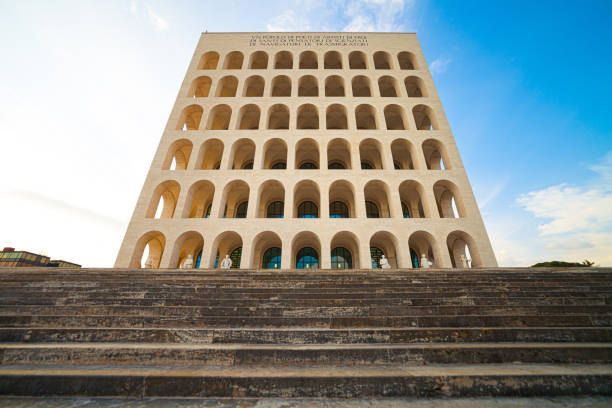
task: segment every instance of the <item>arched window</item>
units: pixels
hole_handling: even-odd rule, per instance
[[[236,213],[235,218],[246,218],[247,214],[248,205],[248,201],[245,201],[238,205],[236,209]]]
[[[317,165],[311,162],[305,162],[300,165],[299,169],[317,169]]]
[[[401,203],[402,211],[404,218],[411,218],[410,211],[409,207],[403,202]]]
[[[277,162],[270,168],[273,169],[286,169],[286,162]]]
[[[348,206],[343,202],[339,201],[335,201],[330,203],[330,218],[349,218],[349,211]]]
[[[268,205],[266,214],[266,218],[283,218],[284,212],[284,203],[281,201],[274,201]]]
[[[352,69],[366,69],[366,57],[364,53],[359,51],[354,51],[349,54],[349,68]]]
[[[375,269],[380,268],[380,260],[382,256],[384,253],[380,248],[376,247],[370,247],[371,259],[372,268]]]
[[[419,257],[414,249],[410,248],[410,254],[412,266],[414,268],[420,268],[419,263]]]
[[[333,162],[328,165],[328,169],[346,169],[345,165],[343,163],[339,162]]]
[[[374,202],[370,201],[366,201],[365,203],[366,207],[366,212],[367,218],[380,218],[380,212],[378,207]]]
[[[353,265],[352,260],[352,256],[349,250],[343,247],[335,247],[331,252],[331,269],[352,269]]]
[[[319,263],[318,254],[316,250],[311,247],[304,247],[299,250],[296,256],[296,269],[302,269],[317,268]]]
[[[239,269],[240,267],[241,257],[242,247],[238,247],[232,251],[230,255],[230,259],[232,260],[232,264],[231,269]]]
[[[265,251],[263,256],[262,263],[262,269],[280,269],[281,265],[281,248],[275,247],[271,247]]]
[[[314,202],[310,201],[303,201],[298,207],[298,218],[318,218],[318,208],[316,204]]]
[[[372,165],[370,163],[362,161],[361,164],[361,169],[368,170],[374,169]]]

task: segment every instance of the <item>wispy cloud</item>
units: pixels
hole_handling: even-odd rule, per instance
[[[450,58],[443,57],[439,57],[430,63],[430,71],[435,74],[440,74],[445,72],[452,61]]]
[[[150,19],[157,31],[164,31],[168,30],[168,25],[167,21],[152,10],[150,6],[147,5],[147,12]]]
[[[310,26],[308,20],[305,16],[296,17],[296,14],[294,10],[287,10],[276,17],[266,26],[268,31],[278,32],[293,31],[310,31]]]
[[[406,30],[404,10],[413,6],[415,0],[342,0],[326,1],[312,0],[310,1],[296,1],[291,7],[275,17],[266,25],[268,31],[328,31],[367,32],[380,31],[389,32],[402,31]]]
[[[590,256],[600,263],[612,264],[612,185],[610,181],[612,173],[612,152],[609,152],[601,163],[589,168],[596,172],[596,176],[582,185],[561,184],[520,195],[517,199],[517,203],[536,218],[543,221],[537,226],[538,238],[546,248],[569,259]]]

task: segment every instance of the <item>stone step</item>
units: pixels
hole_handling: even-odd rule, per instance
[[[213,299],[205,297],[191,299],[187,298],[157,299],[53,299],[33,299],[29,302],[7,302],[0,305],[0,311],[17,310],[33,310],[37,308],[68,307],[135,307],[213,307],[274,307],[284,308],[305,307],[368,307],[403,306],[426,307],[453,306],[527,307],[536,306],[612,306],[612,297],[608,298],[595,297],[581,298],[499,297],[491,297],[483,298],[462,296],[451,298],[376,298],[354,299],[291,299],[275,300]]]
[[[58,306],[45,305],[39,306],[0,306],[0,316],[142,316],[162,318],[167,317],[184,317],[189,318],[223,316],[264,317],[358,317],[393,316],[421,316],[444,315],[478,316],[489,315],[495,316],[530,315],[612,316],[612,305],[537,305],[520,306],[504,305],[478,305],[422,306],[407,305],[395,306],[370,306],[366,305],[346,307],[337,306],[289,307],[254,303],[251,307],[213,306],[204,307],[194,306],[142,306],[138,307],[109,305],[100,306],[84,305]]]
[[[88,316],[70,315],[0,316],[0,327],[29,327],[33,328],[66,327],[113,327],[118,328],[133,327],[222,328],[242,327],[253,328],[377,328],[384,327],[391,328],[414,327],[590,327],[612,327],[612,315],[584,315],[554,314],[544,315],[520,314],[518,315],[468,315],[391,316],[335,317],[272,317],[250,316],[213,316],[191,317],[137,316]]]
[[[0,395],[15,396],[88,396],[111,397],[210,397],[345,398],[384,397],[477,397],[511,396],[612,395],[612,365],[600,364],[583,365],[579,364],[473,364],[469,365],[444,365],[397,367],[361,367],[357,366],[260,368],[262,367],[150,367],[136,366],[118,367],[94,366],[0,366]]]
[[[541,342],[574,343],[579,342],[612,343],[612,327],[544,327],[522,328],[513,327],[457,328],[347,329],[249,329],[236,328],[220,329],[142,328],[75,328],[53,327],[51,328],[0,328],[0,343],[75,343],[95,342],[136,343],[141,342],[150,343],[247,344],[357,344],[442,343],[471,343],[504,342],[508,343]]]
[[[275,344],[263,345],[241,344],[169,344],[147,343],[132,344],[112,343],[65,344],[59,343],[40,343],[36,344],[0,344],[0,365],[111,365],[115,366],[134,365],[159,366],[252,366],[271,367],[294,366],[378,366],[450,364],[554,363],[567,364],[603,364],[612,363],[612,343],[527,343],[519,344],[497,343],[463,344],[428,344],[310,345],[281,345]]]

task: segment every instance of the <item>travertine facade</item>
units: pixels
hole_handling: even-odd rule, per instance
[[[115,264],[116,267],[180,267],[190,253],[199,268],[215,267],[226,254],[232,254],[235,267],[246,268],[370,268],[378,265],[383,252],[393,268],[417,267],[423,254],[437,267],[460,267],[467,247],[474,267],[496,266],[496,260],[457,149],[415,33],[203,33],[195,51],[141,193]]]

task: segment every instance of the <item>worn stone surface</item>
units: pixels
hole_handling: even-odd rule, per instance
[[[447,271],[398,270],[385,272],[311,271],[270,272],[266,271],[167,271],[111,270],[52,271],[4,269],[0,271],[0,395],[126,398],[121,400],[2,400],[1,404],[29,402],[79,404],[119,401],[147,404],[170,404],[169,400],[134,401],[129,398],[171,397],[248,399],[239,401],[219,400],[180,400],[202,406],[295,406],[294,402],[346,406],[350,397],[352,403],[397,406],[430,403],[445,404],[452,400],[411,400],[395,398],[534,397],[527,399],[470,399],[499,406],[520,406],[528,401],[551,406],[542,396],[612,395],[612,269],[545,271],[532,269]],[[558,404],[583,403],[582,399],[558,399]],[[589,401],[604,406],[610,400],[594,398]],[[360,401],[383,397],[392,399]],[[326,398],[323,402],[309,399]]]

